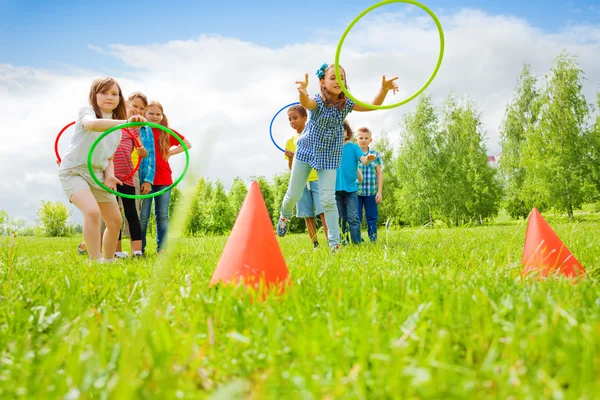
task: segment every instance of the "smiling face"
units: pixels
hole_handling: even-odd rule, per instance
[[[159,107],[155,106],[149,106],[146,110],[146,114],[145,116],[149,122],[155,123],[156,124],[160,124],[163,118],[163,114]]]
[[[288,118],[290,125],[296,132],[300,133],[304,130],[307,120],[307,116],[302,116],[298,111],[294,110],[289,110],[288,113]]]
[[[111,114],[117,107],[119,105],[120,99],[119,89],[115,83],[103,91],[98,92],[96,96],[96,103],[102,112],[107,114]]]
[[[129,116],[135,116],[144,115],[145,113],[145,109],[146,107],[142,99],[138,97],[136,97],[128,101],[128,112]]]

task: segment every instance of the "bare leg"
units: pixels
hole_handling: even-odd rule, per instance
[[[92,261],[103,258],[100,250],[101,244],[100,228],[101,212],[97,202],[90,190],[82,190],[71,195],[70,201],[82,212],[84,220],[83,225],[83,237],[85,246],[89,257]]]
[[[321,220],[324,231],[326,237],[328,237],[328,231],[327,224],[326,222],[324,213],[320,213],[319,216]]]
[[[310,238],[313,243],[317,241],[317,237],[316,222],[314,218],[312,217],[308,217],[310,218],[305,218],[305,221],[308,233]]]
[[[116,247],[122,222],[122,219],[120,211],[116,201],[114,202],[110,202],[98,203],[102,214],[102,219],[104,220],[106,227],[103,240],[103,249],[104,257],[108,259],[113,259],[116,251]]]

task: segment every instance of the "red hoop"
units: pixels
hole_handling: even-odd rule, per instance
[[[62,161],[58,151],[58,144],[59,140],[62,135],[68,128],[76,123],[76,120],[64,126],[58,134],[55,141],[55,146],[54,144],[56,158],[59,165]],[[142,158],[138,156],[138,160],[137,164],[131,173],[122,179],[118,179],[122,181],[127,180],[135,174],[140,167]],[[136,148],[139,149],[142,145],[138,138],[130,131],[127,129],[123,129],[134,141]]]

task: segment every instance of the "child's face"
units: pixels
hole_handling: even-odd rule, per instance
[[[103,92],[97,93],[96,98],[96,102],[99,108],[105,113],[110,114],[116,109],[119,104],[120,100],[119,91],[117,85],[114,85],[109,88]]]
[[[304,130],[307,120],[307,116],[301,116],[299,112],[292,110],[293,111],[288,111],[288,119],[291,127],[297,131],[299,133],[300,133]]]
[[[371,134],[367,132],[361,132],[358,132],[357,139],[357,141],[360,147],[368,147],[372,141]]]
[[[321,81],[321,85],[325,87],[326,90],[334,95],[339,95],[342,91],[337,81],[335,73],[335,68],[332,67],[327,69],[323,78]],[[340,68],[340,76],[342,81],[344,85],[346,85],[345,74],[344,70]]]
[[[129,116],[135,116],[144,115],[145,113],[145,106],[142,100],[138,97],[137,97],[132,100],[128,101],[128,110]]]
[[[160,109],[161,108],[159,108],[155,106],[151,106],[146,109],[146,114],[145,116],[148,121],[153,123],[158,124],[162,121],[163,117],[163,115]]]

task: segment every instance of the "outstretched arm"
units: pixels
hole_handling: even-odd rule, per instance
[[[381,105],[385,99],[389,90],[393,90],[394,95],[398,91],[398,87],[394,81],[398,79],[398,77],[395,77],[389,80],[386,80],[385,74],[382,78],[382,85],[378,93],[371,104],[376,105]],[[360,111],[364,112],[369,111],[374,111],[374,110],[362,106],[358,104],[354,104],[353,109],[355,111]]]
[[[103,132],[109,129],[127,122],[146,122],[147,120],[142,116],[133,116],[126,120],[100,119],[88,119],[84,120],[82,124],[84,128],[90,131],[97,132]]]
[[[366,156],[362,156],[360,157],[360,161],[363,165],[367,165],[376,158],[376,155],[374,154],[369,154]]]
[[[302,106],[308,110],[313,110],[316,106],[316,101],[309,96],[306,89],[308,85],[308,73],[305,73],[305,81],[296,81],[296,84],[298,84],[298,90],[300,94],[300,102]]]

